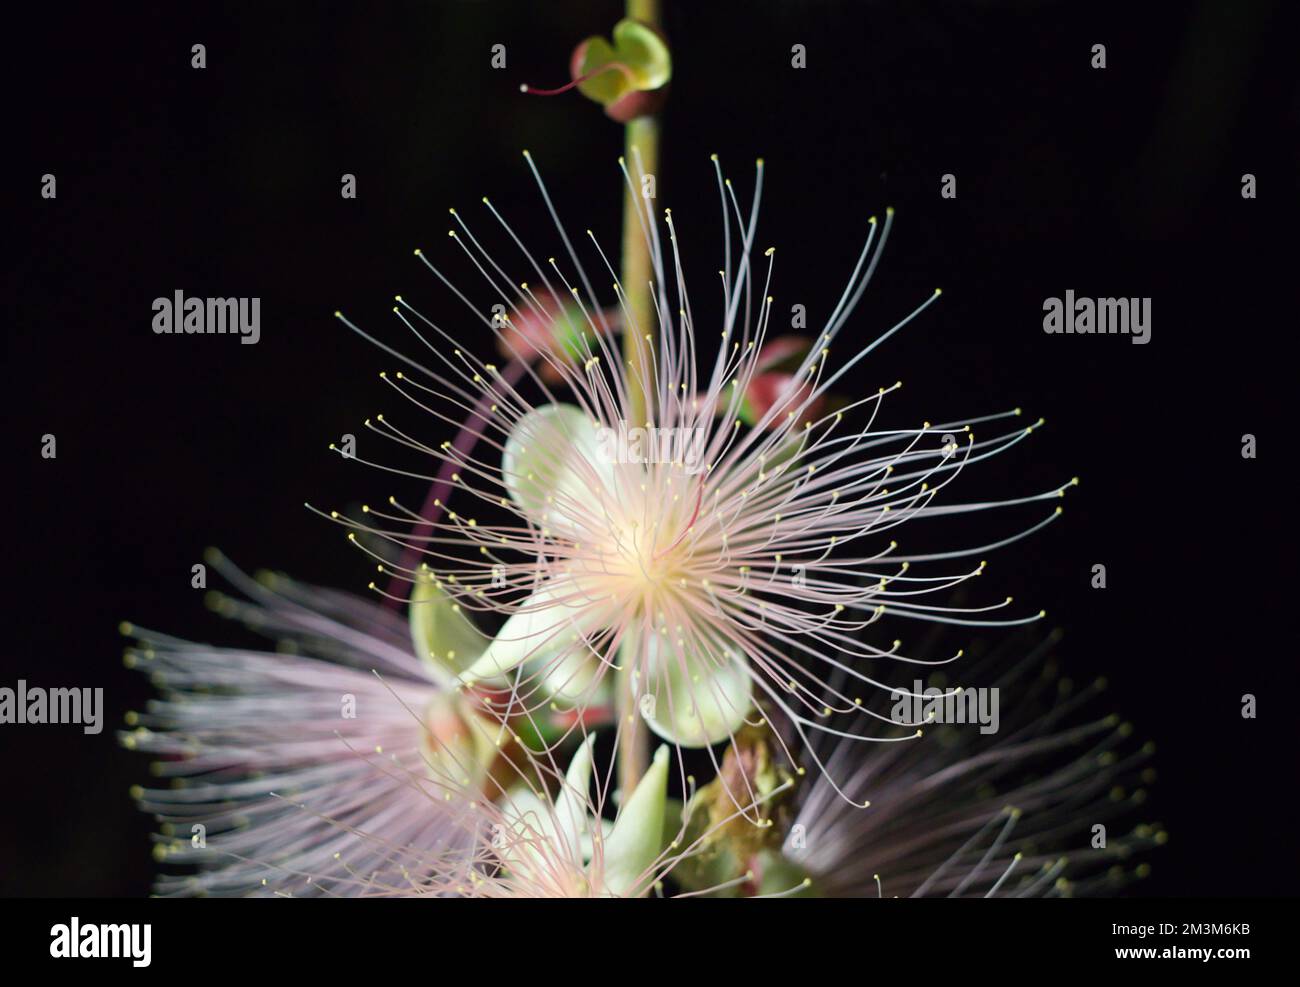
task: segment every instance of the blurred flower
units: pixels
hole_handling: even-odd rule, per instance
[[[820,393],[810,401],[805,401],[813,387],[806,379],[801,379],[790,371],[798,366],[806,356],[811,346],[811,341],[796,336],[782,336],[766,342],[755,358],[753,372],[737,414],[741,421],[752,427],[762,420],[770,428],[778,424],[767,415],[770,409],[779,404],[804,407],[799,424],[820,420],[827,405],[827,397]]]
[[[1107,683],[1099,679],[1082,688],[1059,675],[1055,661],[1042,658],[1059,637],[1055,634],[1014,664],[995,659],[984,663],[1008,710],[995,737],[985,736],[971,725],[944,723],[926,727],[924,740],[914,744],[854,745],[845,738],[828,738],[825,759],[845,777],[844,792],[866,809],[846,803],[823,777],[814,778],[799,794],[792,817],[786,819],[780,849],[750,860],[754,888],[788,884],[791,867],[812,875],[811,893],[832,897],[893,896],[1067,896],[1110,892],[1147,873],[1149,865],[1132,861],[1141,851],[1164,843],[1168,837],[1159,822],[1135,822],[1156,772],[1148,765],[1155,746],[1131,744],[1132,726],[1118,716],[1095,711]]]
[[[163,823],[154,854],[164,863],[194,867],[198,873],[160,877],[157,888],[163,894],[244,894],[257,892],[292,873],[295,894],[334,893],[362,872],[381,880],[394,867],[384,846],[415,845],[457,855],[470,850],[444,802],[429,793],[483,791],[498,756],[499,726],[484,716],[469,693],[454,689],[456,661],[473,661],[485,641],[429,582],[421,583],[412,608],[413,625],[367,600],[268,574],[252,580],[213,550],[207,560],[249,598],[249,602],[210,592],[212,609],[278,641],[278,652],[193,643],[127,624],[122,630],[136,640],[126,653],[127,664],[146,672],[165,695],[128,719],[135,728],[120,735],[125,746],[159,755],[153,770],[170,785],[134,791],[143,809]],[[363,829],[378,841],[358,842],[349,832]],[[413,657],[412,629],[422,658]],[[427,779],[425,786],[412,784],[412,774]]]
[[[539,298],[537,310],[525,312],[514,321],[504,317],[499,328],[503,330],[497,344],[498,354],[506,360],[520,358],[536,366],[537,373],[547,385],[557,385],[563,383],[563,376],[558,369],[542,357],[556,350],[566,352],[575,358],[582,352],[581,339],[585,318],[580,305],[559,306],[545,298]],[[613,329],[618,326],[620,313],[614,310],[606,310],[601,316]]]

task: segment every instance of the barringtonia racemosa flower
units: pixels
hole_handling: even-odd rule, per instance
[[[722,214],[721,267],[689,275],[672,212],[653,215],[637,161],[623,163],[623,175],[638,204],[640,231],[652,259],[654,313],[649,324],[639,319],[593,233],[580,246],[562,223],[531,156],[524,152],[556,231],[554,255],[529,252],[499,208],[484,199],[488,225],[497,229],[504,253],[489,248],[489,236],[454,209],[449,249],[467,262],[478,289],[456,281],[422,249],[415,254],[511,357],[504,369],[480,356],[400,296],[393,311],[413,342],[390,347],[339,314],[345,324],[405,362],[383,380],[420,410],[462,431],[446,441],[380,415],[366,424],[414,456],[398,473],[434,482],[430,459],[442,469],[450,495],[436,497],[426,513],[395,498],[354,518],[331,512],[365,550],[382,539],[425,562],[440,586],[466,610],[501,623],[486,650],[461,673],[463,682],[507,692],[506,708],[532,710],[557,702],[585,706],[616,667],[638,697],[637,712],[660,737],[681,747],[711,748],[748,724],[779,720],[819,767],[825,763],[811,737],[825,732],[856,743],[880,738],[832,724],[840,713],[871,720],[869,690],[888,690],[874,659],[926,662],[874,625],[884,620],[1011,626],[1035,621],[1042,613],[1003,614],[1010,597],[959,609],[945,604],[947,590],[984,572],[983,554],[1046,526],[1061,510],[1056,506],[987,545],[964,539],[951,551],[910,551],[902,546],[908,532],[929,519],[1058,500],[1068,485],[994,501],[953,502],[948,487],[963,470],[1013,448],[1037,428],[1012,411],[937,423],[879,424],[887,399],[902,385],[864,386],[868,354],[934,302],[938,291],[874,340],[831,360],[878,264],[893,218],[873,219],[842,296],[822,305],[817,339],[749,425],[741,416],[754,379],[766,371],[776,250],[756,247],[763,164],[758,163],[753,201],[746,209],[714,160]],[[507,324],[549,318],[559,324],[521,354]],[[417,579],[417,568],[379,553],[382,567],[400,582]],[[598,271],[622,315],[616,327],[597,291]],[[820,404],[836,386],[856,395],[833,411]],[[637,355],[625,360],[616,329]]]
[[[811,874],[810,893],[832,897],[895,896],[1071,896],[1107,893],[1148,872],[1149,865],[1132,859],[1168,839],[1160,823],[1135,821],[1146,801],[1146,787],[1155,780],[1152,743],[1132,744],[1132,724],[1098,707],[1107,683],[1101,678],[1081,687],[1061,675],[1049,652],[1059,639],[1058,631],[1015,660],[1007,647],[971,669],[971,680],[986,681],[1000,696],[1003,713],[995,734],[986,736],[975,723],[936,722],[917,744],[858,745],[832,735],[818,739],[850,799],[871,804],[862,810],[845,803],[824,777],[814,778],[798,792],[777,840],[744,863],[752,879],[745,887],[755,890],[789,886],[791,869]],[[726,868],[715,867],[706,880],[717,881]]]
[[[472,694],[455,688],[457,661],[472,662],[486,642],[430,583],[419,584],[411,624],[369,600],[267,574],[252,580],[213,550],[206,557],[248,600],[211,592],[208,603],[218,612],[278,641],[278,651],[198,644],[126,624],[122,630],[136,640],[126,651],[127,664],[147,673],[165,696],[128,718],[134,729],[121,734],[124,745],[157,755],[154,770],[168,785],[135,790],[141,806],[163,824],[154,852],[162,862],[197,868],[197,873],[160,877],[157,890],[166,894],[253,894],[288,874],[295,874],[294,894],[336,893],[353,870],[383,876],[391,864],[379,843],[357,842],[347,830],[363,829],[385,843],[414,844],[451,853],[468,852],[443,798],[431,801],[427,791],[480,792],[488,788],[501,732],[475,705]],[[411,773],[427,778],[426,790],[410,785]],[[412,632],[423,658],[413,657]]]

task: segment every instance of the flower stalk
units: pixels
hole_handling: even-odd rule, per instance
[[[622,224],[621,278],[628,317],[623,335],[624,358],[628,365],[628,417],[633,424],[649,423],[650,407],[642,383],[647,378],[642,363],[649,355],[656,323],[650,286],[653,272],[652,258],[639,213],[641,206],[636,197],[641,191],[636,181],[626,188]],[[631,656],[625,653],[621,657],[615,683],[615,700],[621,740],[618,746],[619,788],[627,795],[634,790],[648,764],[649,752],[648,728],[639,715]],[[639,162],[641,175],[656,175],[658,166],[659,127],[656,115],[635,117],[625,124],[625,159],[630,170]],[[626,15],[658,30],[660,26],[659,0],[627,0]]]

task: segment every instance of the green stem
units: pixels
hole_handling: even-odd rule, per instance
[[[635,426],[648,422],[652,411],[642,385],[643,363],[651,351],[645,337],[653,337],[656,320],[650,285],[653,274],[652,260],[639,215],[641,204],[635,197],[641,193],[634,168],[639,159],[643,175],[657,175],[659,143],[658,120],[648,116],[632,120],[625,127],[625,162],[635,181],[624,195],[621,279],[628,315],[623,335],[624,359],[628,366],[628,422]],[[620,652],[619,668],[615,681],[615,701],[621,738],[618,748],[619,786],[625,799],[630,796],[649,763],[649,738],[648,729],[638,710],[632,683],[639,649],[624,647]],[[658,29],[660,25],[659,0],[627,0],[626,15]]]
[[[636,643],[628,642],[619,651],[619,668],[615,675],[615,701],[620,739],[617,747],[619,786],[623,801],[629,798],[650,762],[648,727],[641,716],[633,690],[633,678],[640,649]]]
[[[626,16],[646,23],[658,29],[660,28],[660,0],[628,0],[626,7]]]
[[[621,284],[626,298],[628,321],[623,338],[624,358],[628,365],[628,417],[630,426],[646,425],[651,408],[642,387],[643,365],[651,353],[645,337],[653,337],[656,319],[650,284],[653,274],[652,260],[644,229],[645,221],[654,221],[654,217],[641,218],[642,205],[633,195],[640,195],[639,182],[632,166],[639,159],[643,174],[653,176],[657,172],[659,136],[658,121],[652,117],[642,117],[629,122],[625,128],[625,159],[634,184],[625,194],[623,223]]]

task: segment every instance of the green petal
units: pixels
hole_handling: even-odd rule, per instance
[[[418,572],[408,607],[408,616],[415,654],[422,660],[440,684],[454,685],[455,677],[477,660],[488,645],[489,638],[476,628],[438,584],[429,570],[423,569]]]
[[[729,648],[717,657],[682,656],[667,649],[657,637],[647,643],[647,694],[653,697],[653,705],[643,702],[640,709],[651,730],[663,739],[685,747],[704,747],[727,739],[742,725],[752,706],[752,680],[746,663]]]
[[[608,836],[603,842],[603,867],[604,887],[609,893],[619,896],[635,896],[650,890],[647,871],[658,857],[663,847],[663,823],[665,811],[668,773],[668,746],[661,746],[655,754],[650,767],[622,808]]]

